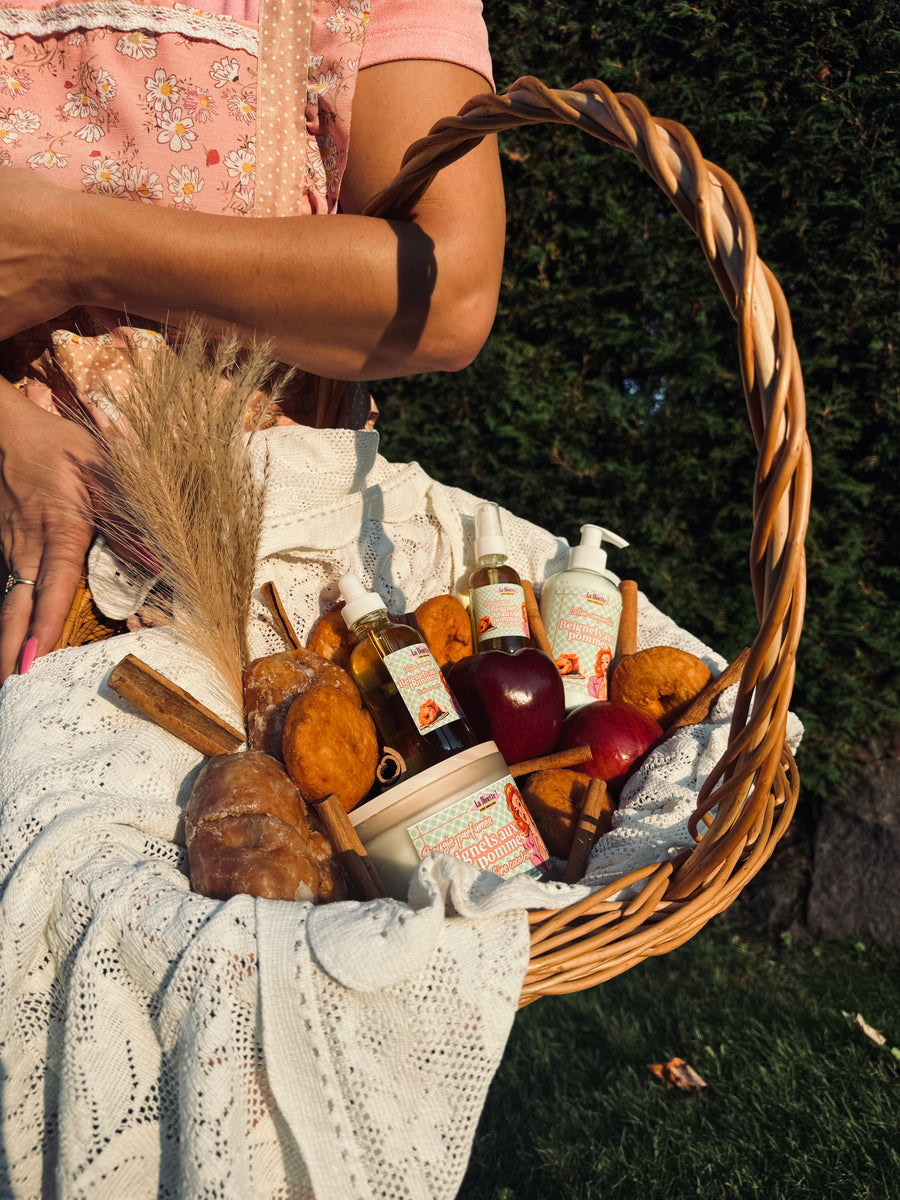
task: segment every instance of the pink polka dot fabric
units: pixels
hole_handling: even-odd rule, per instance
[[[261,0],[259,75],[259,105],[263,117],[259,122],[257,146],[257,163],[262,184],[257,198],[256,213],[261,216],[295,215],[299,211],[301,192],[296,184],[306,176],[307,152],[307,90],[297,85],[308,73],[312,11],[311,0]]]

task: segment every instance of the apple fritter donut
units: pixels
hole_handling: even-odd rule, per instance
[[[551,854],[562,859],[568,858],[591,777],[581,771],[565,768],[552,768],[529,775],[521,790],[526,805]],[[615,801],[607,792],[606,805],[600,815],[598,834],[608,832],[616,806]]]
[[[688,652],[669,646],[655,646],[623,657],[615,667],[610,684],[610,699],[631,703],[658,721],[672,711],[689,702],[707,683],[711,674],[709,667],[698,657]]]
[[[456,595],[442,594],[426,600],[417,607],[414,614],[416,622],[439,667],[444,670],[449,664],[474,653],[471,623],[468,611]]]
[[[330,843],[281,763],[259,751],[250,750],[211,757],[197,776],[185,812],[185,829],[192,889],[217,900],[239,894],[283,900],[310,900],[316,903],[342,899],[346,896],[341,870]]]
[[[344,669],[349,670],[350,655],[356,640],[343,619],[342,612],[345,603],[341,601],[327,610],[314,625],[307,642],[308,648]]]
[[[365,797],[373,785],[379,758],[378,740],[373,720],[361,704],[358,691],[354,698],[326,684],[319,684],[306,691],[291,704],[284,727],[282,750],[287,771],[305,798],[314,802],[334,794],[344,809],[348,812]]]
[[[324,684],[345,693],[359,702],[359,693],[350,675],[335,663],[308,649],[293,649],[253,660],[244,671],[243,686],[249,748],[264,751],[281,761],[284,724],[290,707],[296,697],[315,685]]]

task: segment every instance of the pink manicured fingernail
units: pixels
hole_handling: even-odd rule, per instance
[[[36,655],[38,643],[36,637],[30,637],[24,642],[20,655],[19,674],[24,675],[29,671],[34,662]]]

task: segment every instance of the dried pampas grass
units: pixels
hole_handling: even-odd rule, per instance
[[[274,362],[267,347],[246,347],[236,335],[210,339],[199,322],[191,322],[174,349],[163,343],[151,353],[133,347],[131,379],[125,386],[103,386],[103,408],[111,417],[97,433],[104,461],[102,482],[109,498],[102,522],[110,541],[137,561],[156,563],[162,570],[161,590],[172,610],[171,622],[182,637],[208,659],[226,698],[242,708],[242,671],[248,659],[247,628],[261,534],[267,470],[251,464],[250,438],[263,425],[284,381],[284,368]]]

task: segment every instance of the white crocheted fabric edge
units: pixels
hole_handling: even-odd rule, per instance
[[[123,32],[138,29],[157,34],[175,33],[191,39],[210,41],[229,49],[243,49],[254,55],[258,53],[258,37],[256,29],[239,24],[228,16],[206,13],[185,5],[168,6],[130,3],[125,0],[109,0],[105,3],[95,3],[89,2],[36,10],[17,8],[0,8],[0,33],[10,38],[22,36],[41,38],[53,35],[62,36],[77,30],[109,29]]]

